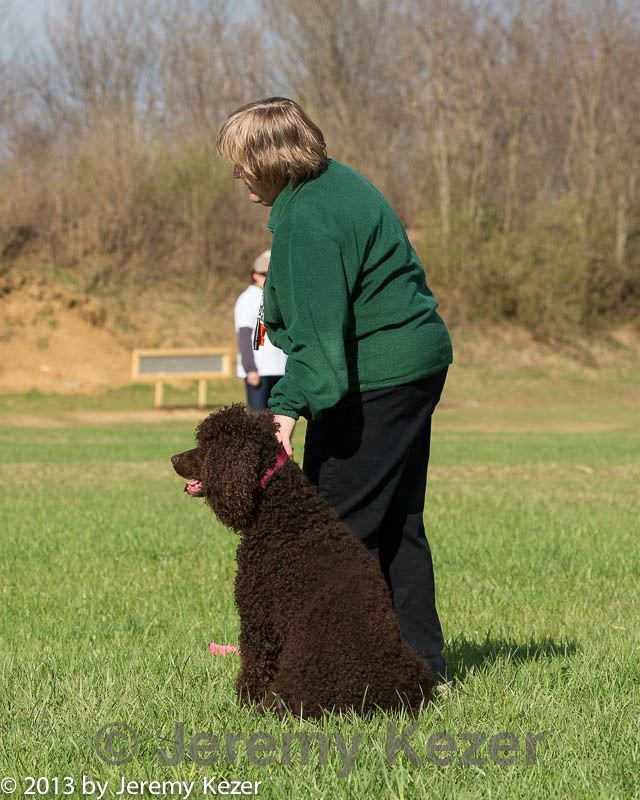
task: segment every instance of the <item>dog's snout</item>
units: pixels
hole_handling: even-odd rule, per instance
[[[174,470],[182,477],[188,479],[200,479],[202,466],[198,448],[193,449],[170,456],[170,461]]]

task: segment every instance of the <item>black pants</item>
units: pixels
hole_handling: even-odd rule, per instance
[[[447,369],[416,382],[396,387],[348,395],[319,419],[308,424],[304,451],[304,471],[355,536],[362,539],[379,563],[391,592],[393,604],[405,637],[419,653],[428,660],[435,674],[446,678],[446,665],[442,656],[443,636],[436,608],[432,558],[423,523],[423,516],[430,445],[431,417],[443,391]]]
[[[269,375],[265,376],[261,376],[259,385],[256,387],[251,386],[245,379],[247,398],[247,403],[250,409],[257,411],[261,411],[265,410],[273,388],[278,381],[282,378],[282,375]]]

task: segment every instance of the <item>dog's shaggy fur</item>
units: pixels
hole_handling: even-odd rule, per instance
[[[202,482],[188,486],[191,494],[201,494],[221,522],[242,534],[238,549],[235,599],[240,619],[241,670],[236,682],[240,701],[252,701],[279,712],[285,706],[297,715],[317,717],[325,710],[355,709],[359,713],[409,706],[413,710],[429,699],[433,681],[427,664],[403,638],[381,570],[362,542],[354,538],[294,462],[289,460],[271,476],[263,490],[259,480],[274,463],[279,450],[274,419],[270,412],[247,412],[239,403],[210,415],[196,428],[197,448],[171,457],[175,469],[182,477]]]

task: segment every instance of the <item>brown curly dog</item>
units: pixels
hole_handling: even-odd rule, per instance
[[[248,412],[240,403],[209,415],[196,429],[197,447],[171,458],[175,471],[188,482],[184,489],[192,496],[202,496],[222,523],[240,533],[235,588],[235,599],[240,619],[241,668],[236,687],[241,702],[251,701],[280,713],[285,708],[302,717],[319,717],[324,710],[344,711],[351,708],[359,713],[395,709],[402,705],[415,709],[428,701],[433,683],[428,665],[404,639],[391,604],[389,593],[382,572],[361,541],[351,536],[333,509],[322,499],[296,463],[287,459],[276,438],[276,424],[270,412]]]

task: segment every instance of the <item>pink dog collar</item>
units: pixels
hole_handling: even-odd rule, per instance
[[[283,447],[281,446],[276,457],[274,464],[266,470],[259,484],[261,489],[264,489],[267,483],[274,473],[284,465],[289,458]]]

